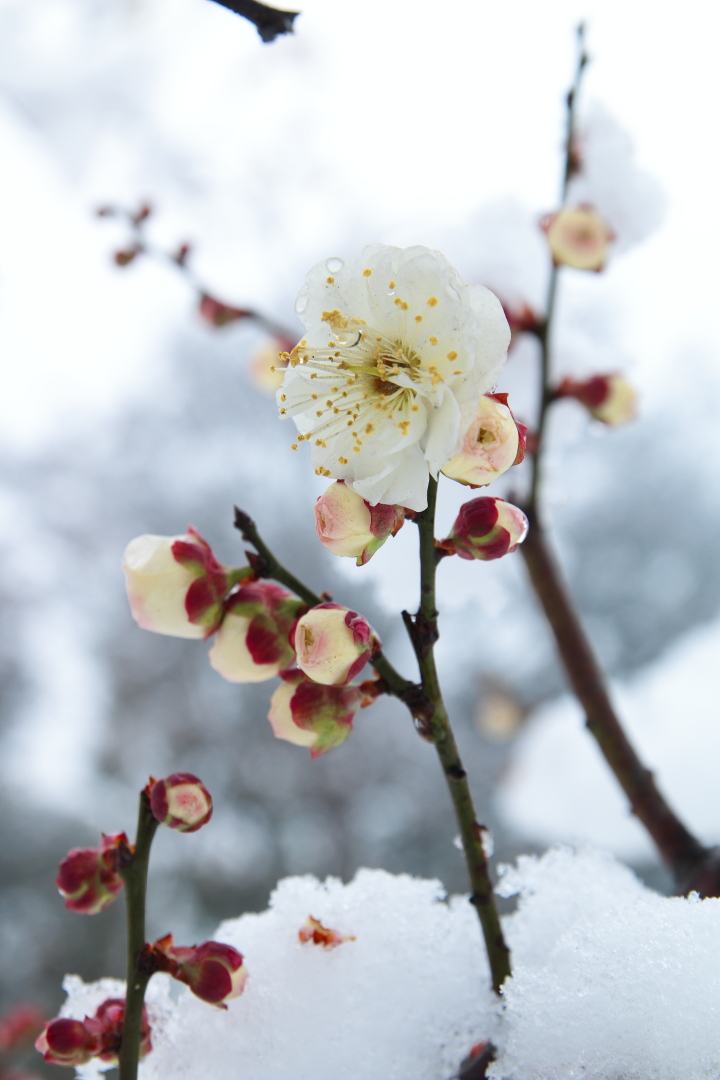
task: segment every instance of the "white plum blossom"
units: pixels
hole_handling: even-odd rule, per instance
[[[365,248],[353,263],[330,258],[311,269],[295,306],[307,333],[289,355],[289,366],[277,398],[281,414],[292,416],[299,430],[298,443],[306,440],[312,443],[312,460],[316,474],[343,480],[370,504],[396,504],[419,512],[427,506],[427,481],[459,452],[465,432],[475,418],[479,397],[494,386],[505,360],[511,334],[499,300],[484,286],[465,285],[441,253],[419,246],[403,249],[376,243]]]

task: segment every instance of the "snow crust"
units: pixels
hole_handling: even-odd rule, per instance
[[[500,1004],[487,988],[488,975],[475,914],[464,896],[445,901],[440,883],[363,869],[350,884],[301,876],[280,882],[267,911],[223,923],[215,936],[242,949],[251,974],[247,990],[225,1013],[203,1003],[162,976],[154,976],[147,994],[155,1048],[141,1067],[141,1080],[281,1080],[449,1080],[473,1043],[489,1036],[499,1049],[491,1080],[619,1080],[698,1080],[720,1072],[720,899],[664,898],[649,890],[611,856],[591,849],[555,848],[541,858],[521,856],[516,868],[504,868],[498,893],[519,896],[518,910],[504,920],[515,968]],[[122,992],[122,985],[109,980],[86,986],[75,976],[67,978],[64,1014],[81,1017],[106,997]],[[309,914],[356,939],[331,950],[298,941],[298,930]],[[78,1071],[83,1080],[92,1080],[99,1072],[94,1063]]]

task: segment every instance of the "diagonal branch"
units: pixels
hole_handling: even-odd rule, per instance
[[[277,36],[293,32],[293,23],[299,12],[287,11],[271,7],[256,0],[213,0],[217,3],[252,22],[256,27],[261,38],[264,43],[273,42]]]

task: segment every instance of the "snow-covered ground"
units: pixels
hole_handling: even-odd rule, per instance
[[[166,976],[154,976],[148,996],[154,1048],[141,1067],[141,1080],[287,1080],[443,1080],[452,1076],[472,1045],[489,1037],[499,1050],[489,1075],[495,1080],[615,1080],[619,1077],[688,1080],[716,1076],[720,1067],[720,899],[663,898],[643,886],[630,871],[599,851],[557,848],[538,859],[526,856],[504,873],[499,890],[505,896],[520,894],[518,911],[504,920],[515,968],[500,1004],[491,991],[476,916],[466,897],[445,898],[440,883],[362,869],[346,887],[335,879],[289,878],[280,883],[266,912],[222,923],[216,937],[242,950],[251,975],[245,992],[223,1012],[199,1001],[185,989],[173,996]],[[82,1018],[106,998],[122,992],[122,984],[110,980],[88,986],[70,976],[64,1014]],[[298,932],[310,913],[328,927],[356,937],[331,950],[298,941]],[[95,1063],[78,1070],[84,1080],[98,1076]]]

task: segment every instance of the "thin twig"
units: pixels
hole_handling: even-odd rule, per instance
[[[256,576],[275,580],[283,584],[312,607],[327,601],[328,597],[317,595],[283,566],[260,537],[256,524],[251,517],[239,508],[234,507],[234,526],[241,534],[244,540],[254,546],[258,554],[247,552],[251,565]],[[413,707],[422,711],[428,704],[419,698],[419,687],[401,676],[381,651],[372,654],[370,663],[381,677],[384,691],[404,701],[413,712]]]
[[[151,845],[158,823],[152,814],[147,795],[144,790],[140,795],[135,848],[130,864],[120,870],[124,882],[127,923],[127,973],[126,996],[122,1036],[119,1057],[119,1080],[136,1080],[138,1067],[141,1036],[144,995],[152,973],[140,969],[139,960],[145,944],[145,918],[148,865]]]
[[[252,22],[256,27],[263,42],[268,43],[274,41],[277,36],[294,32],[293,23],[299,12],[287,11],[274,8],[254,0],[213,0],[215,2]]]
[[[571,601],[559,568],[551,552],[539,515],[541,459],[547,434],[546,422],[549,408],[555,398],[551,384],[551,345],[560,267],[553,265],[549,282],[545,320],[538,333],[541,345],[540,382],[540,404],[534,451],[531,490],[526,510],[530,523],[529,532],[521,550],[533,586],[552,630],[567,677],[586,714],[586,724],[627,796],[633,811],[651,835],[664,861],[673,874],[679,892],[695,889],[705,895],[720,895],[720,859],[716,850],[705,848],[690,832],[673,811],[656,785],[652,773],[644,767],[627,736],[613,707],[604,677],[587,636]],[[562,192],[562,202],[566,199],[569,181],[577,167],[575,152],[575,124],[577,99],[587,59],[582,25],[578,30],[578,59],[574,82],[567,96],[567,117]]]
[[[415,617],[406,619],[406,624],[418,661],[424,694],[431,707],[429,719],[429,738],[435,745],[454,807],[472,890],[471,901],[475,907],[480,921],[491,971],[493,989],[498,993],[511,972],[509,950],[505,942],[495,901],[488,863],[482,843],[482,831],[477,819],[466,772],[461,760],[441,691],[434,656],[434,645],[438,638],[435,580],[436,568],[434,526],[438,482],[430,477],[428,492],[428,508],[415,518],[419,531],[421,590],[419,609]]]

